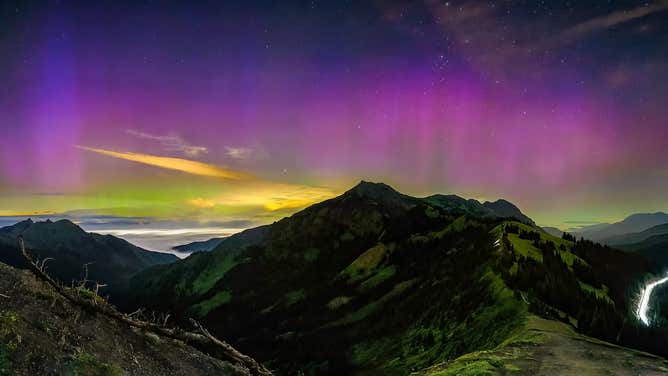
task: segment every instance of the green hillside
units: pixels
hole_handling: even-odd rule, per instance
[[[415,372],[411,376],[459,376],[530,375],[534,376],[555,375],[622,375],[626,376],[645,375],[659,375],[668,373],[668,361],[655,355],[622,347],[579,334],[566,324],[530,315],[522,328],[494,349],[473,352],[448,362],[437,364],[426,369]]]
[[[140,306],[172,312],[179,318],[193,316],[205,322],[215,333],[222,333],[235,345],[284,374],[374,374],[403,375],[476,351],[495,349],[524,328],[530,313],[562,321],[585,333],[616,342],[629,319],[629,286],[652,270],[642,258],[586,242],[559,239],[529,225],[493,216],[478,216],[400,194],[384,184],[362,183],[339,197],[315,205],[271,225],[229,237],[213,252],[196,254],[174,264],[151,268],[132,279],[129,310]]]

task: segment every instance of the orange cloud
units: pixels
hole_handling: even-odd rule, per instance
[[[260,207],[267,211],[275,211],[283,209],[296,209],[305,207],[319,201],[333,197],[336,194],[331,190],[326,188],[309,186],[297,184],[291,184],[259,180],[251,183],[236,187],[228,187],[227,191],[221,196],[208,198],[198,197],[187,200],[189,205],[199,208],[228,207]]]
[[[236,180],[247,180],[254,179],[254,176],[244,172],[225,168],[218,166],[181,158],[167,157],[136,153],[126,152],[119,152],[83,146],[76,146],[80,149],[112,157],[136,162],[148,165],[184,172],[189,174],[213,177]]]
[[[190,205],[200,208],[211,208],[215,206],[216,206],[216,202],[214,200],[202,198],[195,198],[187,201]]]

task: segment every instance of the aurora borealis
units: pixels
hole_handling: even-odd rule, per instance
[[[189,226],[242,228],[271,221],[347,189],[361,179],[383,181],[408,194],[453,193],[482,200],[503,197],[515,203],[540,224],[562,226],[579,221],[611,221],[634,212],[667,210],[668,65],[668,1],[541,1],[501,2],[428,0],[421,2],[387,2],[315,1],[281,2],[62,1],[44,2],[6,1],[1,4],[0,137],[0,215],[11,217],[42,215],[134,219],[129,223],[170,222],[169,227]]]

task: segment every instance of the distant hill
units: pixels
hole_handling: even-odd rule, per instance
[[[571,242],[542,231],[508,201],[483,204],[453,196],[438,195],[421,199],[405,195],[382,183],[362,182],[340,196],[321,202],[272,224],[232,235],[211,252],[194,254],[179,262],[150,268],[132,277],[127,297],[128,309],[143,307],[171,312],[178,320],[194,316],[242,350],[271,365],[281,374],[366,374],[405,375],[470,353],[477,354],[508,342],[525,327],[531,312],[576,327],[578,331],[607,340],[631,343],[637,337],[648,347],[647,333],[630,317],[639,280],[656,272],[644,258],[584,241]]]
[[[668,234],[668,223],[658,225],[650,228],[643,231],[623,234],[607,238],[602,241],[609,245],[614,246],[637,243],[641,242],[654,236],[658,236]]]
[[[109,290],[121,286],[134,274],[150,266],[174,262],[179,259],[171,254],[148,251],[117,237],[86,232],[75,224],[67,220],[35,222],[29,219],[10,226],[0,228],[0,262],[21,268],[26,266],[18,248],[17,237],[23,236],[28,251],[38,259],[53,258],[46,263],[48,272],[68,286],[74,280],[82,280],[84,264],[88,264],[89,280],[109,284]]]
[[[599,224],[585,227],[573,232],[579,237],[581,236],[587,239],[598,241],[603,241],[618,236],[643,231],[658,225],[668,223],[668,214],[661,212],[655,213],[643,213],[630,215],[622,221],[610,224]]]
[[[668,232],[660,235],[654,235],[639,242],[627,244],[621,244],[615,245],[615,247],[626,251],[633,252],[642,255],[651,261],[665,268],[668,267]]]
[[[557,237],[561,237],[563,235],[563,231],[560,229],[555,227],[543,226],[542,229],[549,234]]]
[[[200,241],[192,242],[187,244],[176,246],[172,248],[175,251],[182,253],[205,252],[211,251],[219,245],[224,238],[212,238],[205,241]]]
[[[611,246],[625,251],[637,253],[645,257],[652,262],[663,267],[668,267],[668,223],[657,225],[642,231],[622,234],[608,237],[600,241]],[[657,218],[662,219],[661,214]]]

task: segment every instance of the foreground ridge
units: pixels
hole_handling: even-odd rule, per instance
[[[117,311],[114,307],[102,299],[96,299],[88,300],[74,294],[59,284],[43,271],[43,266],[38,265],[27,252],[23,239],[19,236],[18,240],[22,255],[28,261],[30,269],[34,275],[48,284],[60,295],[72,303],[136,328],[188,343],[201,350],[213,350],[214,355],[237,363],[250,370],[252,375],[265,376],[274,375],[269,370],[249,356],[242,354],[229,344],[214,337],[207,330],[194,320],[190,321],[202,334],[185,331],[179,328],[170,328],[150,322],[134,319]]]

